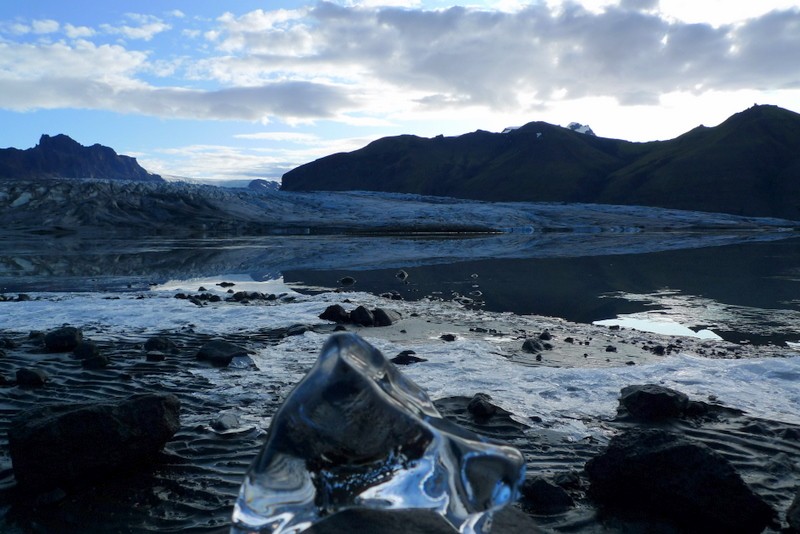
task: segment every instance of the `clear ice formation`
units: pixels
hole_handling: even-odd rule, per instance
[[[516,499],[526,471],[523,456],[517,449],[491,441],[442,418],[424,391],[401,373],[382,353],[354,334],[335,334],[327,341],[315,365],[291,393],[272,420],[266,442],[246,474],[233,514],[232,533],[299,533],[328,516],[349,508],[396,509],[427,509],[439,513],[462,534],[489,533],[492,513]]]

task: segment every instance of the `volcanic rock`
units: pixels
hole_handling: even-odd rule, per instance
[[[174,395],[147,394],[134,396],[115,404],[68,404],[48,405],[21,412],[12,420],[9,430],[9,448],[16,480],[21,487],[27,490],[43,491],[59,487],[81,484],[154,461],[158,452],[180,427],[179,416],[180,403]]]
[[[775,511],[750,489],[726,459],[705,445],[673,433],[657,429],[634,429],[613,437],[606,451],[587,462],[585,468],[591,484],[590,493],[592,497],[613,510],[652,514],[694,531],[717,532],[760,533],[775,517]]]
[[[247,356],[248,352],[247,349],[235,344],[222,340],[211,340],[203,345],[196,354],[197,360],[205,361],[216,367],[225,367],[229,365],[235,356]]]
[[[44,337],[45,348],[50,352],[68,352],[72,351],[79,345],[82,340],[82,333],[80,329],[68,326],[59,328],[48,332]]]

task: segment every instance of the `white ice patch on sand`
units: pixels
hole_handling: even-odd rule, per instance
[[[616,326],[665,335],[696,337],[702,339],[722,340],[722,338],[711,330],[703,329],[694,330],[673,320],[666,318],[655,319],[650,317],[645,314],[638,316],[619,316],[614,319],[595,321],[592,324],[603,326]]]
[[[565,368],[521,365],[504,356],[498,340],[488,337],[460,335],[452,343],[424,335],[381,336],[381,329],[363,329],[361,334],[390,358],[408,348],[429,361],[400,368],[402,372],[428,391],[431,398],[488,392],[498,404],[526,422],[534,415],[576,440],[595,432],[584,420],[614,417],[620,388],[632,384],[657,383],[683,391],[695,400],[706,400],[713,394],[721,404],[746,411],[752,416],[800,424],[800,357],[731,360],[710,359],[683,354],[668,356],[653,364],[599,368],[583,367]],[[137,294],[33,294],[34,300],[0,304],[0,331],[48,330],[66,323],[83,328],[89,338],[96,333],[124,335],[174,330],[190,326],[197,332],[242,334],[264,329],[287,327],[296,324],[320,324],[318,316],[328,304],[350,300],[373,308],[387,301],[364,293],[325,293],[308,297],[293,293],[294,301],[244,305],[222,302],[199,306],[173,296],[176,289],[196,290],[199,285],[222,292],[213,280],[168,283],[154,291]],[[328,335],[309,332],[257,350],[254,360],[259,368],[246,378],[251,388],[263,383],[263,374],[287,384],[295,384],[312,365]],[[407,317],[416,310],[420,315],[459,322],[467,314],[477,313],[444,303],[392,301]],[[235,287],[274,293],[292,292],[280,281],[250,285],[238,279]],[[210,369],[209,376],[224,382],[226,376]],[[513,323],[515,315],[495,314]]]

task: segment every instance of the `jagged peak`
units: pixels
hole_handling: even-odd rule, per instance
[[[572,122],[568,124],[567,128],[578,133],[580,133],[592,136],[597,136],[593,131],[589,125],[585,125],[577,122]]]
[[[44,148],[71,147],[82,147],[82,145],[65,134],[57,134],[53,136],[46,134],[42,134],[37,147]]]

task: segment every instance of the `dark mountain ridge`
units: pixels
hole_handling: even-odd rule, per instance
[[[362,190],[409,193],[494,201],[548,201],[640,205],[800,220],[800,115],[776,106],[758,105],[734,115],[716,127],[698,127],[672,140],[641,143],[592,136],[542,122],[533,122],[506,133],[475,132],[455,137],[422,138],[410,135],[382,138],[354,152],[330,155],[294,169],[283,176],[282,189],[292,191],[323,191]]]
[[[157,182],[163,182],[162,176],[151,174],[139,165],[135,158],[118,154],[111,148],[97,144],[87,147],[78,143],[66,135],[61,134],[53,136],[42,135],[39,142],[35,147],[23,150],[14,148],[0,149],[0,180],[94,179]]]

